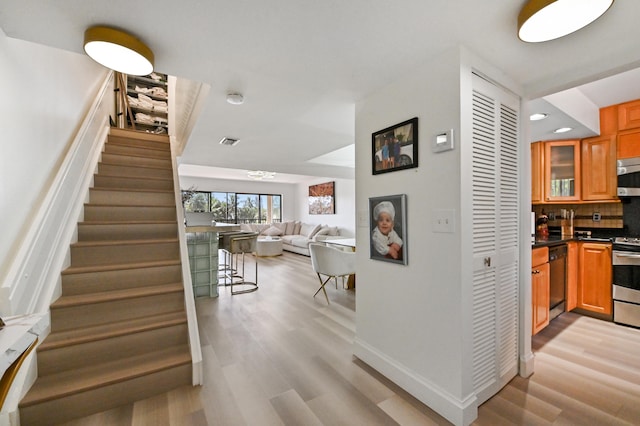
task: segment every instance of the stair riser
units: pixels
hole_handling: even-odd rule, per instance
[[[111,206],[85,205],[84,212],[84,217],[85,221],[143,221],[147,220],[154,221],[176,221],[176,211],[175,206]]]
[[[124,155],[104,153],[102,155],[101,161],[105,163],[128,166],[134,166],[153,167],[171,169],[171,161],[169,160],[148,158],[136,157],[132,157]]]
[[[92,188],[90,191],[90,204],[118,205],[145,206],[162,206],[175,205],[175,200],[173,192],[149,192],[127,191],[104,190]]]
[[[125,138],[114,136],[109,136],[108,140],[106,145],[117,145],[152,149],[154,150],[170,152],[170,145],[168,142],[164,142],[148,140],[137,140],[129,138]]]
[[[153,158],[168,160],[172,159],[171,158],[171,151],[151,149],[142,147],[135,146],[106,143],[104,149],[104,153],[134,156],[138,157]]]
[[[106,176],[124,176],[137,177],[160,178],[172,178],[172,171],[165,168],[156,168],[132,166],[117,165],[113,164],[99,163],[98,168],[98,174]]]
[[[180,264],[174,265],[156,267],[128,269],[77,274],[62,274],[62,294],[66,296],[77,295],[99,292],[128,289],[156,285],[168,284],[182,281],[182,270]]]
[[[179,242],[158,242],[156,243],[149,243],[137,244],[84,246],[72,245],[71,250],[71,266],[75,267],[84,266],[89,266],[134,263],[167,260],[175,260],[180,258]]]
[[[94,224],[84,223],[78,225],[78,241],[85,241],[127,240],[151,239],[156,238],[177,238],[177,222],[166,224],[156,224],[152,223],[146,224]]]
[[[122,188],[141,189],[164,190],[173,190],[173,180],[167,179],[151,179],[126,177],[108,176],[96,175],[94,178],[94,187],[99,188]]]
[[[51,309],[51,323],[52,331],[61,331],[97,325],[143,317],[151,315],[159,315],[184,309],[184,293],[169,293],[165,294],[84,305]]]
[[[120,140],[135,144],[148,142],[162,144],[168,147],[170,144],[169,136],[165,134],[156,134],[145,132],[138,132],[111,127],[108,142]]]
[[[57,399],[27,407],[20,407],[20,416],[21,424],[31,426],[48,425],[66,422],[76,418],[84,417],[97,412],[106,411],[131,402],[145,399],[182,386],[190,386],[192,382],[191,364],[186,364],[167,370],[136,378],[123,382],[99,388],[79,394]]]
[[[164,349],[168,347],[188,344],[188,328],[186,324],[171,326],[112,338],[44,351],[38,351],[38,373],[39,377],[58,373],[69,370],[74,370],[105,362],[109,362],[158,350]]]

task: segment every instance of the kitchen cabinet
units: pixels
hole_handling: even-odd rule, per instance
[[[635,129],[620,131],[617,136],[617,146],[616,153],[617,159],[622,159],[629,158],[640,157],[640,128]]]
[[[564,202],[575,202],[581,199],[581,172],[580,140],[561,140],[559,141],[546,141],[544,144],[544,201],[547,202],[559,201]]]
[[[607,243],[602,243],[580,242],[578,248],[578,271],[577,308],[598,314],[604,317],[610,317],[612,313],[612,245]]]
[[[578,277],[578,243],[575,241],[569,241],[567,244],[567,276],[565,310],[570,311],[577,307]]]
[[[549,324],[550,287],[550,266],[548,261],[549,253],[548,247],[540,247],[532,250],[532,274],[531,278],[532,292],[532,335],[535,335]]]
[[[616,140],[615,135],[585,138],[581,141],[582,189],[582,200],[588,201],[607,200],[615,199],[617,195],[616,162]]]
[[[600,108],[599,113],[600,135],[605,136],[615,135],[618,131],[618,105],[611,105],[611,106]]]
[[[532,184],[532,190],[531,195],[533,203],[542,203],[544,200],[544,196],[543,192],[544,184],[543,179],[544,173],[543,150],[543,142],[536,142],[531,144],[531,162]]]
[[[618,117],[618,131],[628,130],[629,129],[640,128],[640,100],[637,100],[629,102],[623,103],[618,105],[617,109]]]

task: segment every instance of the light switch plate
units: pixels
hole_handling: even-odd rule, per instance
[[[432,212],[432,228],[433,232],[444,233],[451,233],[455,232],[455,209],[434,209]]]

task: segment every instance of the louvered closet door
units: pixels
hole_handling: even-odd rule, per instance
[[[519,209],[518,192],[519,185],[518,167],[518,125],[519,101],[516,96],[474,75],[473,86],[473,248],[474,264],[473,287],[474,314],[473,327],[473,354],[474,388],[480,404],[496,393],[517,373],[518,355],[518,216]]]

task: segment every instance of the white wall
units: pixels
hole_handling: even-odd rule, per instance
[[[356,216],[355,205],[355,181],[348,179],[318,178],[297,185],[297,199],[298,199],[296,219],[303,222],[333,226],[338,226],[340,230],[340,234],[344,236],[355,237],[355,231]],[[308,196],[309,186],[332,181],[335,181],[335,199],[336,213],[331,215],[313,215],[309,214],[308,201]]]
[[[107,71],[86,56],[9,38],[0,30],[0,127],[2,134],[0,145],[0,245],[0,282],[6,274],[8,267],[21,242],[21,235],[39,207],[39,201],[45,193],[72,141],[100,85],[104,81]]]
[[[460,53],[455,49],[398,77],[396,82],[358,103],[356,109],[356,176],[357,214],[368,218],[368,197],[407,194],[408,266],[369,260],[369,226],[358,226],[357,231],[358,274],[356,355],[364,360],[452,421],[457,409],[467,403],[463,390],[462,368],[463,346],[463,324],[461,312],[461,239],[458,225],[453,233],[435,233],[431,224],[434,209],[454,209],[457,223],[460,217],[460,149],[436,154],[431,151],[430,143],[436,134],[449,129],[459,135],[460,123]],[[417,116],[419,120],[419,168],[376,175],[371,174],[371,133]]]

